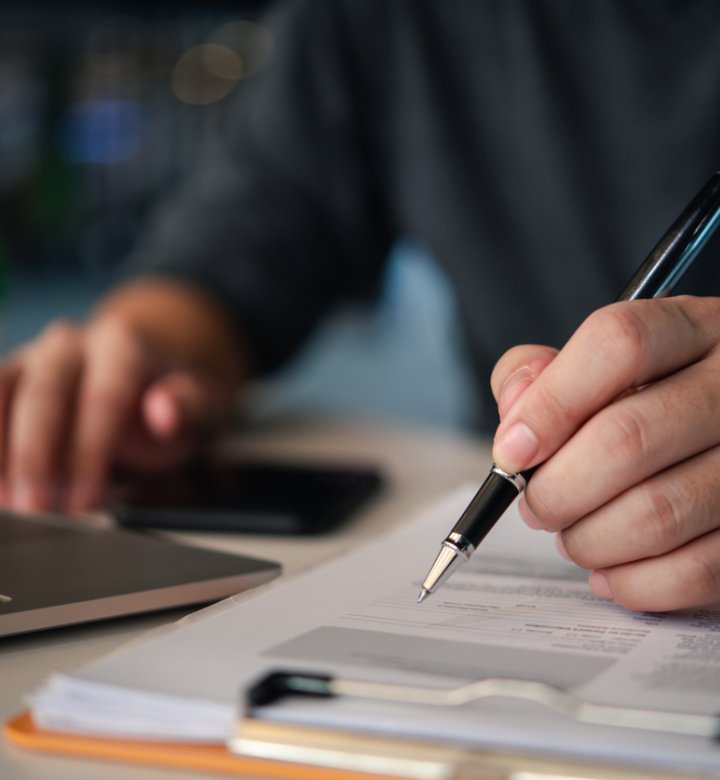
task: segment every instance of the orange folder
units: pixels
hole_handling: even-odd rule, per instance
[[[388,773],[353,768],[355,763],[359,768],[368,757],[381,759],[403,757],[408,763],[433,764],[434,776],[467,780],[510,780],[521,776],[559,780],[679,780],[677,774],[654,770],[549,758],[550,757],[476,750],[457,746],[400,741],[258,722],[247,724],[250,738],[268,739],[269,744],[279,744],[291,733],[299,745],[325,749],[344,758],[340,767],[237,755],[230,752],[223,745],[131,740],[87,736],[44,730],[37,727],[27,710],[5,723],[5,735],[9,742],[21,748],[73,757],[175,768],[182,770],[285,780],[383,780],[397,780],[401,777],[416,778],[422,775],[395,771]],[[685,773],[682,780],[709,780],[707,775]],[[427,765],[422,776],[428,777]]]
[[[237,756],[229,752],[222,744],[185,744],[174,742],[134,741],[70,734],[40,729],[35,725],[29,712],[25,711],[9,720],[5,725],[5,737],[13,744],[22,748],[68,756],[199,771],[282,779],[289,778],[300,780],[351,780],[357,779],[367,780],[367,773],[354,773],[316,766],[302,765]]]

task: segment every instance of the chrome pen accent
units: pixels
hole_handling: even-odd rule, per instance
[[[491,472],[496,474],[511,482],[515,487],[518,493],[519,494],[523,492],[527,485],[527,481],[525,477],[522,473],[516,473],[514,474],[506,472],[501,469],[494,464],[492,465]]]
[[[453,531],[446,538],[442,543],[440,552],[424,581],[417,600],[419,604],[438,587],[458,568],[469,558],[475,550],[475,545],[462,535]]]

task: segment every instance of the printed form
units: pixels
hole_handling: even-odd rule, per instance
[[[33,716],[42,727],[141,738],[226,741],[231,732],[241,690],[270,670],[317,672],[372,681],[448,688],[490,676],[547,682],[592,703],[706,715],[720,711],[720,609],[709,608],[670,614],[633,613],[595,596],[586,584],[587,574],[557,555],[552,535],[527,529],[513,508],[496,527],[471,560],[422,605],[415,603],[421,581],[439,543],[472,496],[475,486],[463,487],[389,533],[329,564],[201,611],[168,628],[156,631],[69,676],[55,676],[33,696]],[[494,698],[446,708],[355,700],[291,700],[267,709],[261,717],[292,722],[589,758],[595,757],[664,768],[711,770],[720,768],[720,744],[709,739],[642,730],[577,723],[536,703]]]

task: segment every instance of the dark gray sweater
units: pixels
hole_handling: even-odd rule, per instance
[[[495,359],[510,345],[527,341],[560,345],[591,310],[611,300],[666,227],[720,162],[720,3],[709,0],[289,0],[274,18],[275,53],[271,66],[241,89],[230,111],[212,160],[163,208],[137,250],[144,267],[192,278],[220,298],[250,337],[259,371],[273,368],[294,351],[328,309],[344,299],[371,294],[381,274],[389,246],[400,235],[422,241],[453,281],[478,384],[481,426],[492,427],[495,417],[486,382]],[[686,278],[682,290],[707,296],[720,293],[720,241],[715,239]]]

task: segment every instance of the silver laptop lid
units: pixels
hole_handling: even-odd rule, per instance
[[[0,511],[0,636],[4,636],[77,623],[217,600],[270,580],[280,572],[276,563],[176,544],[148,533],[117,529],[110,530],[90,528],[55,517],[26,517]]]

